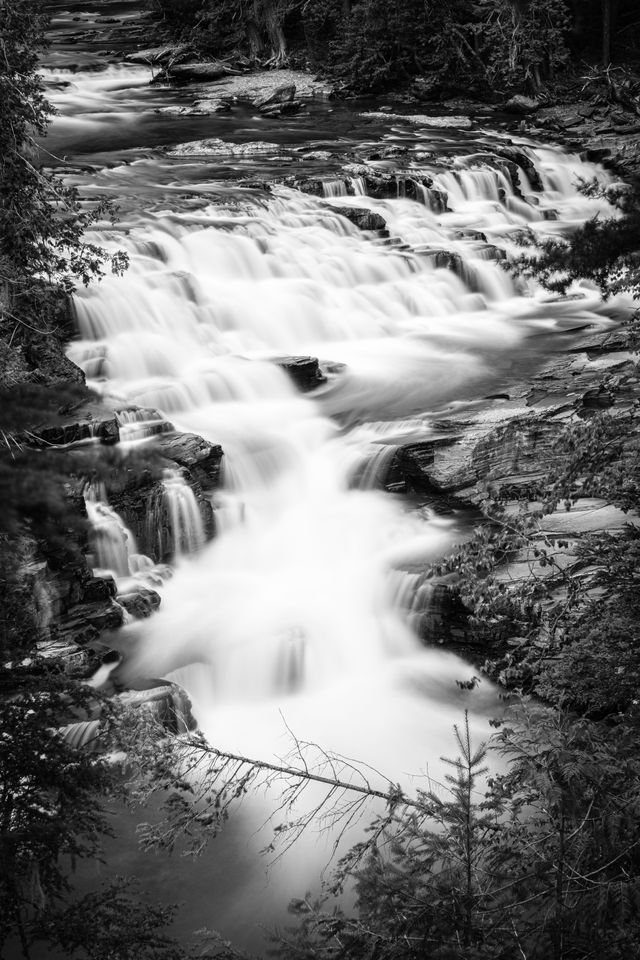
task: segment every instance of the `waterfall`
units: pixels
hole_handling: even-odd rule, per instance
[[[105,503],[89,500],[85,500],[90,524],[92,528],[91,545],[93,556],[92,566],[97,569],[111,572],[117,577],[127,576],[132,572],[130,568],[130,556],[136,554],[137,550],[133,534],[124,524],[118,514]]]
[[[84,492],[85,504],[90,525],[90,563],[96,575],[110,574],[115,578],[120,592],[125,592],[140,585],[155,589],[161,588],[171,574],[170,569],[162,564],[156,564],[146,555],[139,553],[134,534],[126,525],[120,516],[108,503],[104,483],[89,483]]]
[[[287,726],[297,737],[371,764],[387,780],[411,787],[411,771],[439,774],[438,757],[452,753],[451,727],[468,707],[475,742],[489,735],[487,718],[500,709],[490,685],[465,693],[456,685],[474,670],[455,655],[422,646],[414,627],[424,613],[430,588],[414,572],[445,553],[463,532],[458,515],[441,518],[416,496],[384,493],[379,487],[402,444],[434,436],[450,416],[526,374],[566,329],[606,323],[598,295],[585,284],[573,285],[574,300],[551,302],[535,282],[516,280],[500,262],[520,249],[520,240],[563,236],[591,217],[613,214],[606,200],[579,192],[579,179],[608,182],[606,171],[569,153],[477,130],[471,140],[426,130],[402,134],[403,174],[388,160],[369,162],[370,174],[327,178],[321,199],[274,180],[269,191],[232,182],[240,177],[273,177],[272,159],[171,159],[153,147],[170,136],[153,111],[188,94],[144,87],[145,69],[109,70],[94,77],[73,76],[57,96],[62,115],[53,127],[52,146],[73,153],[74,137],[88,132],[111,158],[108,169],[75,175],[79,188],[124,198],[124,223],[98,227],[87,239],[130,255],[130,268],[123,278],[108,277],[75,293],[78,338],[68,349],[94,389],[142,412],[120,416],[123,436],[135,443],[170,423],[224,447],[224,489],[215,493],[222,507],[217,538],[205,544],[198,499],[177,470],[165,475],[149,507],[146,532],[161,558],[179,559],[156,616],[131,628],[137,651],[130,668],[154,677],[171,675],[188,689],[201,729],[218,746],[269,760],[287,751]],[[95,524],[96,562],[125,578],[145,570],[126,527],[98,493],[87,507]],[[323,866],[307,848],[296,866],[291,859],[268,891],[256,890],[239,928],[242,936],[249,910],[267,924],[288,896],[298,896]],[[282,366],[283,357],[317,357],[329,373],[326,384],[310,394],[300,393]],[[233,116],[200,118],[202,136],[247,137],[244,122]],[[382,216],[390,237],[363,232],[343,214],[349,206]],[[371,154],[371,126],[349,133],[349,157]],[[138,119],[142,131],[126,148],[145,146],[145,152],[117,153]],[[291,118],[282,140],[309,135]],[[255,828],[266,819],[261,806],[253,821]]]
[[[170,534],[173,546],[173,558],[191,554],[201,548],[205,541],[205,533],[201,515],[195,495],[178,470],[166,470],[162,481],[163,495],[163,504],[168,517]]]
[[[348,196],[348,191],[347,186],[345,181],[340,179],[336,179],[332,180],[327,180],[323,182],[323,186],[324,196],[328,198],[334,198]]]
[[[575,313],[598,324],[596,295],[585,291],[578,304],[550,303],[533,284],[526,291],[499,263],[500,250],[509,250],[523,226],[533,224],[540,236],[607,208],[606,202],[579,194],[575,172],[606,174],[561,152],[522,146],[522,160],[547,186],[551,198],[527,186],[525,169],[517,183],[501,169],[466,157],[454,158],[447,170],[428,169],[434,195],[446,195],[446,212],[406,197],[347,196],[344,180],[326,181],[324,202],[285,186],[275,186],[268,203],[247,196],[241,205],[167,211],[133,222],[126,235],[101,235],[100,242],[128,249],[132,267],[123,279],[110,279],[76,294],[76,310],[81,337],[70,350],[91,377],[97,345],[108,360],[108,379],[91,383],[170,418],[177,428],[195,432],[225,449],[224,523],[218,541],[205,547],[198,502],[178,471],[166,477],[147,517],[148,533],[162,558],[198,552],[198,562],[172,580],[163,612],[153,622],[151,645],[154,670],[173,668],[193,659],[203,663],[218,702],[271,700],[287,689],[311,692],[398,656],[413,657],[421,650],[403,612],[387,600],[386,582],[401,565],[443,550],[453,534],[428,512],[412,519],[399,504],[376,490],[395,456],[394,430],[428,434],[430,418],[446,404],[494,387],[503,365],[511,370],[515,356],[530,357],[529,335],[553,337]],[[321,357],[341,371],[316,396],[301,396],[275,360],[288,355]],[[333,200],[379,212],[404,248],[378,246],[329,207]],[[390,424],[377,439],[361,427],[375,422]],[[545,203],[552,201],[558,220],[545,219]]]

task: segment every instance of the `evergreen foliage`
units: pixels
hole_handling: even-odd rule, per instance
[[[596,216],[574,231],[569,238],[552,239],[542,243],[537,254],[522,257],[516,264],[516,269],[537,276],[548,289],[563,293],[576,280],[591,280],[597,284],[605,297],[621,292],[629,292],[635,297],[640,296],[640,184],[637,180],[614,191],[609,191],[607,197],[619,208],[615,217],[604,220]],[[587,183],[584,188],[586,193],[592,194],[598,189]]]
[[[376,957],[385,960],[431,957],[435,960],[508,960],[521,955],[536,960],[620,959],[638,954],[640,943],[636,914],[640,892],[638,811],[639,767],[631,729],[620,730],[614,742],[600,726],[525,703],[513,711],[492,745],[505,762],[505,771],[488,780],[484,796],[481,789],[487,748],[472,749],[467,728],[455,731],[460,757],[451,763],[447,800],[436,790],[419,794],[424,813],[398,809],[391,825],[372,825],[374,840],[360,845],[342,861],[333,888],[321,902],[300,899],[291,904],[300,924],[277,936],[277,954],[287,960]],[[354,882],[358,900],[353,913],[338,908],[331,893]]]

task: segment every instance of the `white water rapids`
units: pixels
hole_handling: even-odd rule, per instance
[[[411,144],[413,174],[427,173],[448,204],[439,214],[424,189],[421,203],[402,197],[378,201],[362,194],[362,179],[350,191],[329,187],[326,199],[307,195],[289,186],[243,190],[206,174],[206,165],[148,154],[94,175],[103,193],[126,192],[125,220],[90,237],[111,250],[126,249],[131,265],[124,278],[108,278],[76,295],[78,334],[68,353],[105,397],[160,410],[180,430],[194,432],[224,448],[224,488],[214,496],[219,532],[215,540],[179,563],[156,616],[137,627],[137,668],[149,676],[171,675],[184,684],[192,697],[200,726],[215,745],[269,760],[288,752],[286,724],[297,737],[372,764],[392,781],[410,785],[410,774],[439,774],[439,757],[453,751],[452,726],[468,706],[476,739],[488,736],[487,720],[498,707],[486,682],[475,693],[462,693],[456,684],[474,671],[455,655],[420,646],[399,600],[407,567],[441,557],[457,534],[457,522],[375,489],[376,466],[390,442],[428,437],[447,409],[498,391],[509,376],[532,367],[541,351],[553,349],[554,336],[586,324],[606,323],[597,294],[582,286],[582,299],[550,302],[542,291],[513,278],[497,261],[496,248],[512,253],[523,228],[540,237],[565,233],[596,213],[612,213],[607,203],[579,193],[579,179],[608,182],[604,170],[554,148],[520,144],[544,185],[536,192],[521,168],[515,180],[485,161],[493,142],[504,147],[504,137],[483,132],[477,148],[449,149],[447,166],[419,157],[439,144],[430,132],[388,129],[381,136]],[[74,75],[72,85],[57,92],[59,136],[92,135],[117,117],[113,96],[124,89],[126,125],[144,108],[140,67]],[[247,915],[268,924],[291,896],[303,895],[327,856],[326,840],[312,835],[320,851],[316,859],[310,850],[275,879],[233,880],[251,891],[251,907],[223,930],[246,935]],[[312,395],[302,395],[274,359],[313,355],[325,364],[329,381]],[[385,218],[393,242],[362,232],[339,212],[347,205],[373,210]],[[121,551],[112,562],[123,576],[131,569]],[[454,256],[456,268],[438,266],[438,252]],[[225,925],[212,908],[211,926]],[[77,179],[87,193],[91,177]]]

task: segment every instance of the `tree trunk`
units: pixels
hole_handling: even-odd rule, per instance
[[[603,66],[608,66],[611,61],[611,45],[612,23],[612,0],[602,0],[602,58]]]
[[[283,10],[277,0],[266,0],[264,11],[264,21],[266,30],[271,48],[272,54],[270,61],[279,66],[287,60],[286,42],[283,29],[283,22],[286,6]]]

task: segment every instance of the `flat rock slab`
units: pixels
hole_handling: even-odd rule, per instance
[[[627,513],[601,499],[593,498],[582,498],[568,511],[561,508],[543,518],[540,522],[540,528],[548,534],[563,536],[578,537],[586,534],[605,531],[610,533],[621,532],[627,524],[637,522],[638,518],[633,514]]]
[[[365,118],[397,121],[423,126],[437,128],[469,128],[473,125],[472,121],[469,117],[460,115],[444,116],[432,116],[420,114],[408,115],[399,114],[382,111],[370,111],[359,114]]]
[[[218,138],[210,138],[205,140],[185,142],[169,149],[166,154],[173,157],[194,157],[198,156],[209,157],[213,156],[248,157],[260,154],[278,154],[282,152],[281,147],[274,143],[259,141],[253,141],[241,144],[224,141]]]

